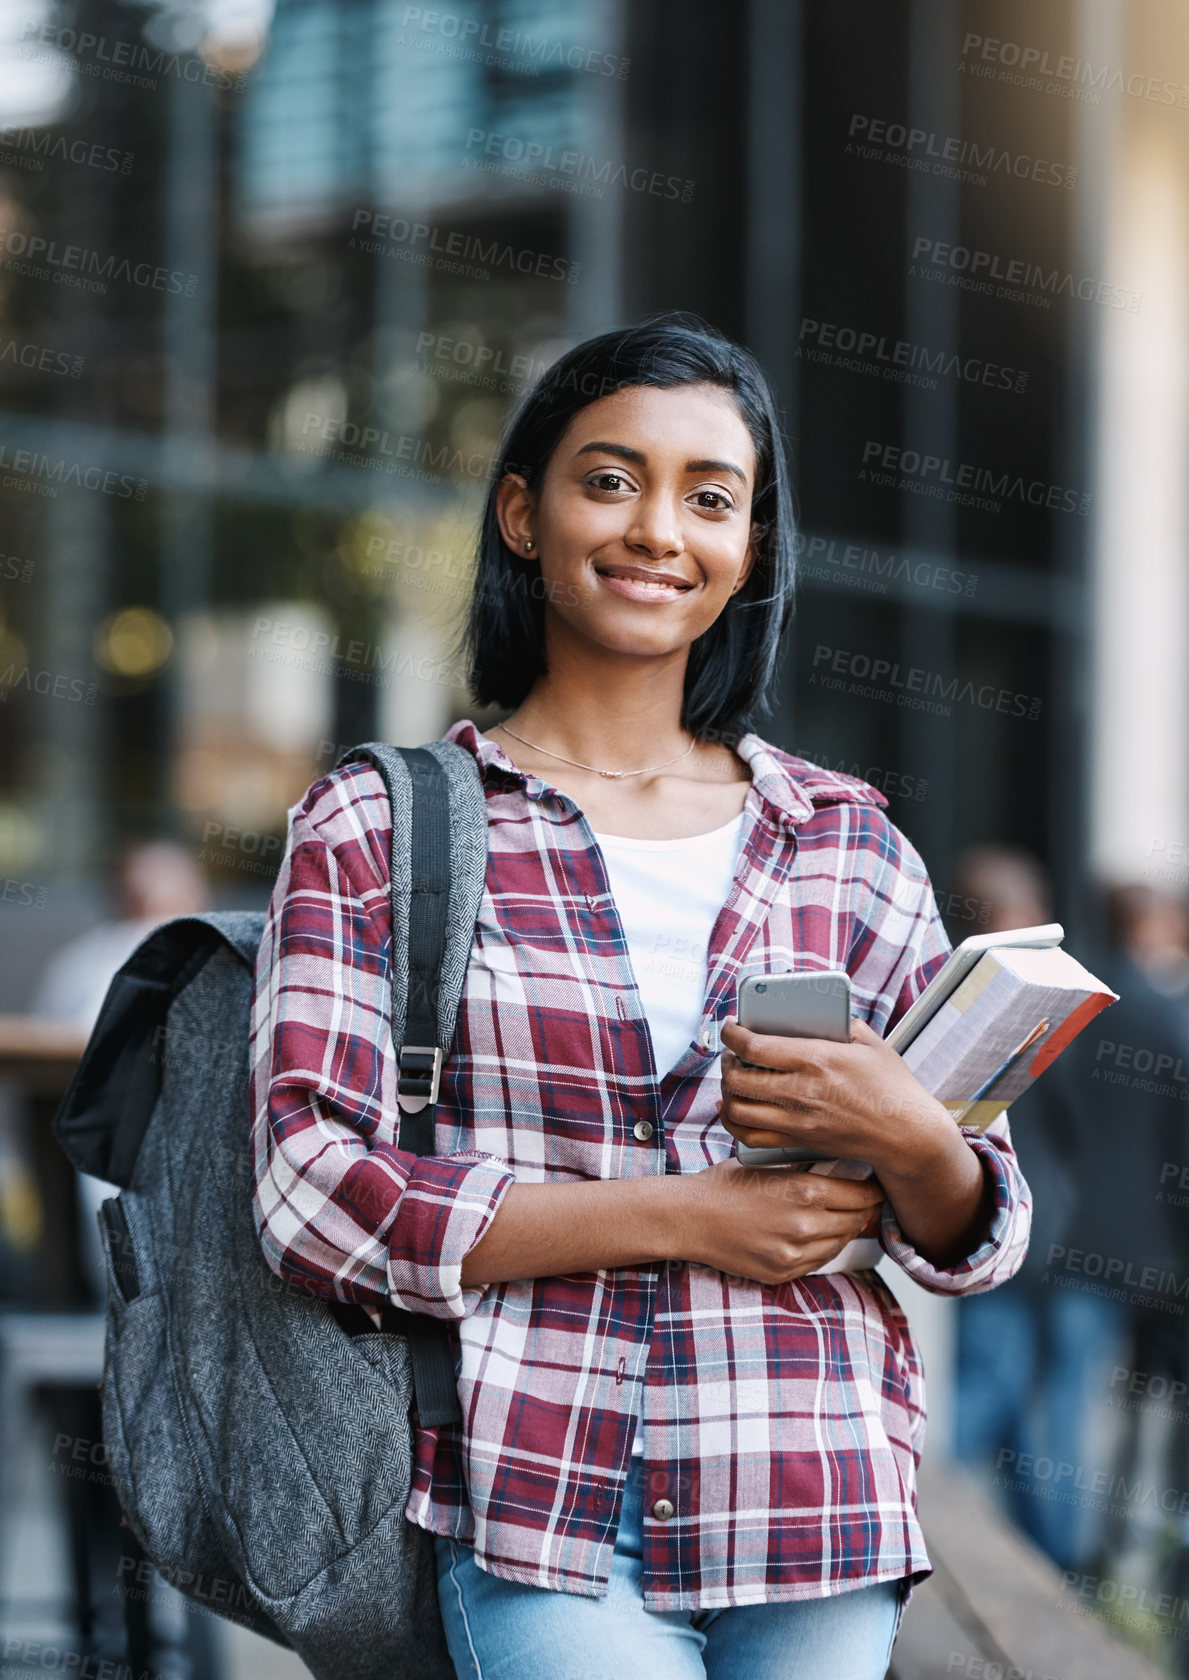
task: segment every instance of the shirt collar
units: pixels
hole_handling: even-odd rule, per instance
[[[811,818],[817,805],[845,803],[886,808],[888,801],[881,792],[861,779],[844,773],[831,771],[773,746],[754,733],[747,733],[736,743],[735,750],[751,769],[753,786],[789,828]]]
[[[888,801],[880,791],[857,777],[829,770],[776,748],[754,733],[747,733],[735,744],[735,751],[749,765],[753,788],[782,824],[790,829],[812,817],[816,805],[846,803],[886,808]],[[452,725],[443,738],[466,748],[476,759],[485,785],[494,771],[524,785],[526,797],[537,800],[560,792],[544,779],[517,766],[494,740],[480,732],[472,720],[464,719]]]

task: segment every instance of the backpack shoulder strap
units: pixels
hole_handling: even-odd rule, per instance
[[[401,1147],[419,1155],[431,1154],[442,1061],[451,1044],[485,876],[487,851],[486,812],[477,766],[470,754],[448,742],[404,749],[373,741],[342,754],[335,767],[359,760],[370,762],[384,778],[392,811],[391,899],[392,907],[392,1035],[397,1054]],[[458,1422],[461,1418],[447,1326],[441,1321],[415,1314],[407,1322],[421,1425]]]

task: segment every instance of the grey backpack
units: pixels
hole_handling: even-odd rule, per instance
[[[253,1218],[248,1073],[249,1018],[262,913],[220,912],[169,921],[145,939],[114,979],[74,1080],[55,1117],[55,1133],[74,1166],[122,1187],[99,1213],[109,1277],[103,1398],[104,1435],[116,1492],[135,1535],[166,1581],[209,1608],[293,1648],[320,1680],[454,1680],[439,1614],[432,1535],[404,1519],[412,1468],[412,1401],[425,1425],[460,1419],[448,1325],[386,1306],[380,1331],[364,1311],[302,1294],[278,1278],[265,1262]],[[400,1061],[401,1147],[430,1154],[441,1059],[450,1046],[486,870],[486,808],[475,762],[463,748],[437,742],[403,752],[376,742],[344,754],[338,764],[363,759],[382,771],[392,804],[392,1030]]]

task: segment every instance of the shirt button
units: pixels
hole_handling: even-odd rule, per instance
[[[713,1030],[710,1028],[704,1028],[701,1033],[699,1039],[700,1046],[704,1049],[710,1049],[713,1037]]]
[[[665,1521],[672,1517],[674,1513],[674,1506],[668,1499],[659,1499],[652,1505],[652,1514],[655,1519]]]
[[[633,1128],[634,1136],[640,1141],[647,1142],[653,1134],[653,1127],[651,1123],[645,1120],[641,1120],[636,1123]]]

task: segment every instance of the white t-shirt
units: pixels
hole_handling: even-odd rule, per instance
[[[672,840],[648,840],[596,834],[624,932],[649,1027],[658,1076],[668,1073],[699,1035],[706,986],[709,942],[715,921],[730,891],[744,834],[744,812],[725,825],[708,833]],[[643,1453],[641,1431],[638,1425],[632,1454]]]

